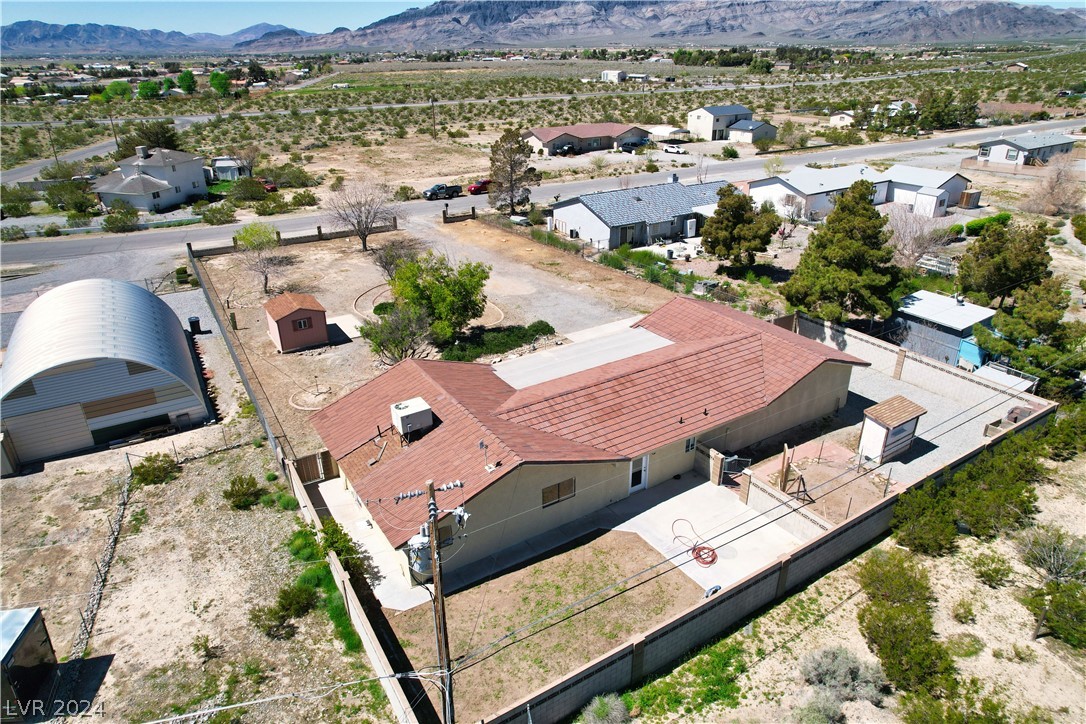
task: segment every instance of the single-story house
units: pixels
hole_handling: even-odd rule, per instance
[[[740,121],[753,121],[753,111],[741,105],[734,104],[721,106],[707,106],[689,112],[687,126],[695,138],[713,141],[729,139],[729,128],[734,124]]]
[[[835,198],[859,180],[867,180],[875,185],[873,202],[878,205],[886,202],[890,183],[889,179],[865,164],[856,164],[823,169],[801,166],[786,174],[748,182],[748,192],[757,205],[770,201],[780,214],[788,214],[792,208],[798,209],[802,217],[813,220],[822,219],[833,209]]]
[[[428,572],[429,542],[418,528],[427,518],[427,497],[399,494],[424,487],[426,482],[461,484],[449,506],[462,505],[470,520],[443,509],[437,521],[446,571],[456,571],[650,487],[665,486],[680,473],[709,469],[710,451],[737,450],[836,411],[845,404],[852,369],[869,363],[722,305],[678,297],[630,326],[601,332],[590,339],[491,365],[407,359],[315,414],[311,420],[366,515],[416,576]]]
[[[698,219],[692,208],[718,202],[717,192],[727,181],[716,181],[700,184],[684,185],[675,181],[649,186],[592,193],[559,202],[553,205],[554,229],[562,234],[591,243],[597,249],[615,249],[622,245],[641,246],[651,243],[653,239],[696,235]]]
[[[1032,165],[1044,165],[1055,155],[1072,152],[1075,140],[1059,133],[1030,133],[1015,136],[995,139],[980,143],[977,159],[981,163],[1007,166]]]
[[[831,113],[829,117],[829,125],[833,127],[847,127],[852,126],[855,120],[855,113],[851,110],[842,110]]]
[[[239,159],[229,156],[213,157],[209,166],[204,168],[206,182],[211,183],[226,181],[235,181],[243,177],[251,177],[251,169],[247,168]]]
[[[572,144],[578,153],[616,148],[624,142],[649,137],[648,131],[641,127],[626,124],[607,122],[605,123],[579,124],[568,126],[533,128],[521,135],[532,148],[534,154],[542,151],[543,155],[551,155],[567,144]]]
[[[621,70],[605,70],[601,72],[601,82],[619,83],[626,80],[627,76],[626,72]]]
[[[17,320],[4,358],[2,386],[2,424],[5,456],[14,451],[18,461],[12,465],[51,458],[129,437],[149,428],[191,428],[212,416],[203,391],[192,343],[172,309],[155,294],[128,282],[87,278],[51,289],[33,301]]]
[[[945,363],[971,369],[983,366],[986,356],[977,344],[972,329],[978,324],[990,328],[996,311],[966,301],[958,296],[949,297],[929,291],[921,290],[904,297],[889,323],[896,330],[887,336],[889,340],[908,350]]]
[[[896,164],[883,172],[883,176],[890,179],[890,183],[887,201],[911,205],[915,214],[929,217],[944,216],[948,207],[959,205],[962,193],[969,188],[970,180],[961,174],[900,164]]]
[[[140,210],[162,210],[175,207],[193,198],[206,197],[206,184],[203,169],[203,157],[181,151],[137,146],[135,155],[118,162],[118,169],[95,180],[93,190],[104,205],[109,206],[114,200],[123,200]]]
[[[165,89],[159,94],[164,98],[183,98],[188,97],[188,94],[180,88],[174,87],[175,88]]]
[[[885,107],[877,103],[871,110],[872,115],[884,114],[888,117],[892,117],[904,111],[914,111],[918,108],[908,101],[898,100],[889,102]]]
[[[1031,66],[1023,62],[1013,62],[1006,65],[1004,69],[1009,72],[1027,72]]]
[[[273,297],[264,303],[269,335],[279,352],[289,352],[328,344],[328,333],[325,308],[310,294],[288,292]]]
[[[740,120],[728,127],[728,138],[735,142],[752,144],[764,138],[775,139],[777,130],[772,124],[763,121],[749,120]]]

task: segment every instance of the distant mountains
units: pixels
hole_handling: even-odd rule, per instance
[[[0,28],[0,52],[6,55],[38,55],[46,53],[71,55],[132,54],[194,53],[226,50],[264,37],[277,38],[279,33],[288,32],[300,39],[313,34],[294,30],[282,25],[260,23],[227,35],[208,33],[186,34],[174,31],[144,30],[115,25],[77,24],[64,25],[43,23],[38,21],[19,21]]]
[[[0,51],[7,55],[72,54],[106,54],[226,51],[236,50],[251,53],[334,51],[353,49],[419,50],[466,48],[591,46],[608,44],[711,47],[734,44],[785,43],[823,43],[884,44],[1080,38],[1086,36],[1086,10],[1017,5],[996,0],[570,0],[442,0],[423,8],[412,9],[355,30],[343,27],[319,35],[277,25],[259,24],[230,35],[192,34],[101,25],[51,25],[33,21],[18,22],[0,28]]]

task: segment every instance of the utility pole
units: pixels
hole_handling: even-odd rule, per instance
[[[433,139],[437,140],[436,123],[436,112],[435,99],[431,97],[430,102],[432,113],[432,135]]]
[[[59,160],[53,139],[51,128],[51,124],[47,121],[44,125],[47,132],[48,137],[56,165],[59,169]]]
[[[429,479],[427,486],[429,496],[428,511],[428,525],[434,592],[435,620],[437,627],[437,635],[439,666],[444,683],[443,692],[443,716],[444,724],[454,724],[455,720],[453,697],[452,662],[450,651],[442,582],[440,543],[438,539],[438,509],[435,497],[435,489],[433,481]]]

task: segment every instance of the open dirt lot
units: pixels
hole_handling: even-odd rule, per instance
[[[662,556],[633,533],[601,532],[600,536],[586,542],[582,539],[538,561],[446,598],[452,656],[456,658],[479,651],[474,663],[455,674],[457,717],[464,721],[475,721],[519,699],[535,689],[609,651],[637,631],[646,630],[693,604],[702,594],[702,589],[668,564],[626,582],[622,586],[556,617],[558,623],[531,627],[491,649],[484,649],[490,642],[661,561]],[[428,604],[401,613],[388,611],[389,619],[415,668],[434,663],[433,613]],[[440,712],[440,696],[431,688],[430,695]],[[619,592],[623,594],[596,606],[591,605]],[[574,611],[582,611],[565,620]]]
[[[548,321],[562,334],[651,311],[675,295],[662,288],[535,242],[519,234],[474,221],[447,225],[420,225],[394,234],[415,234],[455,261],[481,261],[493,267],[486,291],[490,302],[482,324],[527,324],[541,318]],[[322,445],[307,420],[316,411],[376,376],[382,370],[364,341],[358,339],[294,354],[277,354],[267,331],[259,280],[242,266],[240,255],[226,255],[202,260],[219,297],[238,320],[237,334],[261,387],[269,397],[274,415],[284,426],[296,457],[318,449]],[[271,276],[272,292],[291,291],[312,293],[328,311],[329,318],[350,314],[361,320],[371,314],[373,304],[385,294],[384,279],[369,255],[360,252],[357,240],[343,239],[284,247],[283,254],[288,261]],[[381,235],[370,240],[375,246],[387,242],[392,235]]]

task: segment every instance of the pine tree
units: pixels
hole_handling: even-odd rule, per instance
[[[702,232],[702,246],[719,256],[730,258],[733,264],[751,266],[754,262],[755,253],[766,251],[773,234],[782,222],[770,205],[765,204],[756,213],[753,200],[728,183],[718,190],[719,201],[713,216],[707,220]]]
[[[532,148],[516,129],[507,129],[492,146],[491,155],[491,182],[489,188],[489,198],[491,205],[499,208],[508,207],[513,214],[517,205],[527,201],[530,186],[539,186],[542,177],[535,168],[528,166],[532,156]]]
[[[968,247],[959,266],[959,282],[964,292],[983,292],[989,299],[998,297],[1001,309],[1007,296],[1017,289],[1028,287],[1051,273],[1049,269],[1051,258],[1047,249],[1044,225],[1006,227],[1000,224],[989,223]]]
[[[834,209],[826,219],[822,228],[812,234],[793,277],[780,288],[791,305],[818,318],[835,322],[845,322],[850,315],[886,318],[893,312],[892,292],[900,276],[900,269],[892,263],[894,248],[889,245],[890,233],[884,228],[888,220],[876,210],[872,201],[874,187],[870,182],[861,180],[856,182],[838,198]]]

